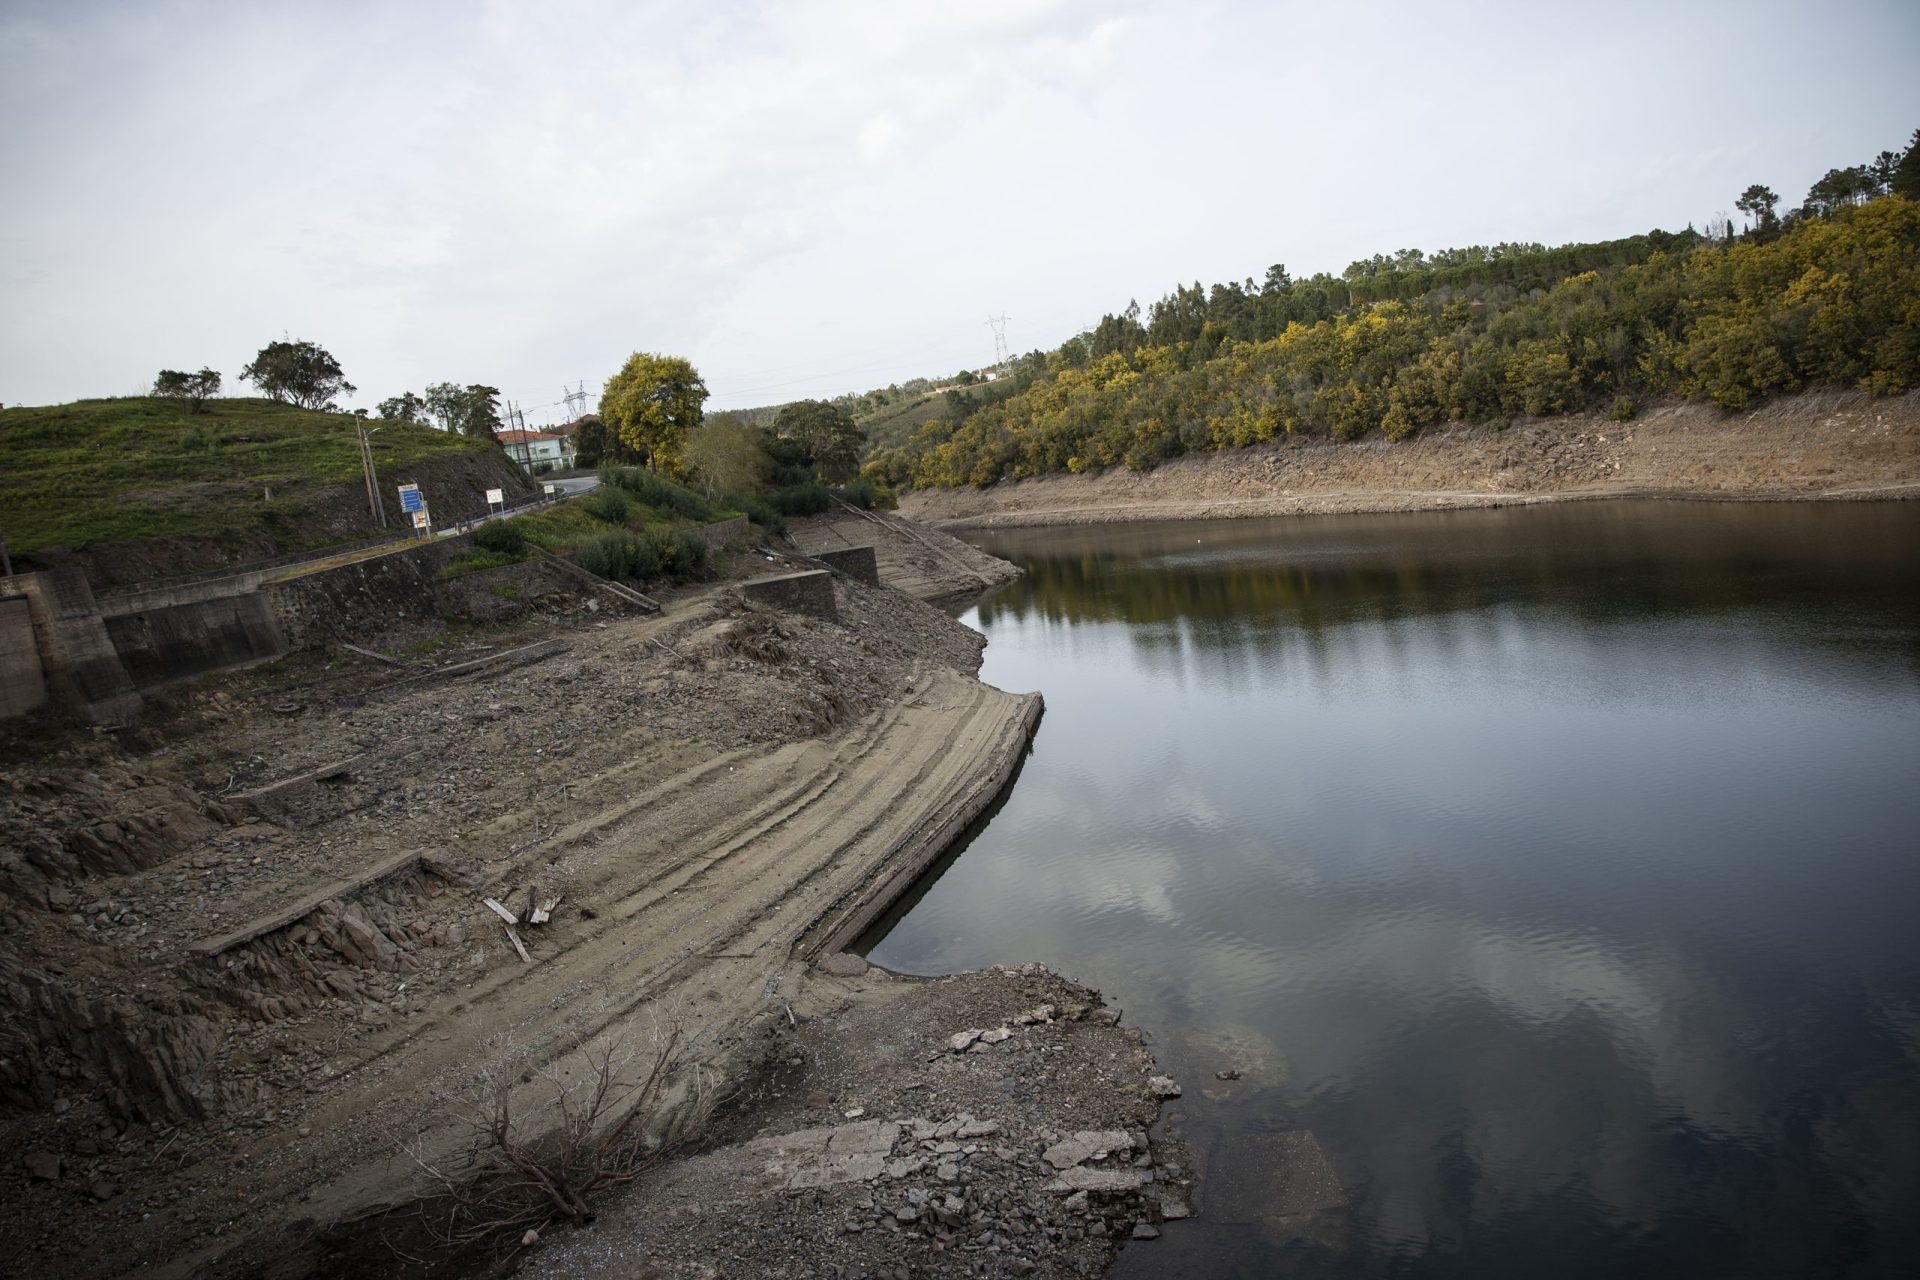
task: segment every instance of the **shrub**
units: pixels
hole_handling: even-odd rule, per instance
[[[619,488],[603,485],[587,495],[583,505],[588,514],[610,524],[625,524],[628,516],[629,504],[626,494]]]
[[[779,490],[769,496],[768,503],[777,511],[786,516],[799,516],[817,514],[826,511],[831,504],[831,497],[826,487],[817,481],[811,481]]]
[[[897,498],[883,480],[868,476],[862,476],[839,490],[836,495],[850,504],[863,510],[891,509],[898,506]]]
[[[704,576],[708,566],[708,549],[698,530],[684,530],[636,532],[625,530],[608,532],[584,544],[575,551],[574,559],[580,566],[601,577],[640,585],[663,577],[686,582]]]
[[[474,543],[476,548],[504,556],[519,556],[526,550],[527,542],[524,532],[515,519],[489,521],[479,526],[474,535]]]
[[[786,519],[762,497],[757,495],[748,495],[730,499],[731,503],[742,511],[752,523],[777,537],[786,535]]]
[[[663,512],[669,512],[704,523],[710,516],[710,506],[700,495],[652,471],[637,467],[611,467],[602,469],[600,476],[602,486],[616,487],[646,505]]]
[[[1606,417],[1615,422],[1624,422],[1632,420],[1637,415],[1637,407],[1633,398],[1625,393],[1615,397],[1608,409]]]

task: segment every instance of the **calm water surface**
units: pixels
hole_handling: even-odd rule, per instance
[[[1049,708],[1017,786],[992,820],[868,941],[875,962],[916,974],[1038,959],[1105,991],[1188,1088],[1171,1113],[1209,1179],[1201,1218],[1123,1253],[1124,1276],[1908,1276],[1920,1274],[1920,504],[1744,505],[1609,503],[1486,512],[1016,531],[979,537],[1030,575],[965,615],[990,638],[984,678],[1010,690],[1043,689]],[[1313,1171],[1322,1157],[1345,1194],[1316,1194]]]

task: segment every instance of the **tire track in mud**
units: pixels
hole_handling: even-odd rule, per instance
[[[567,1078],[587,1069],[586,1050],[612,1036],[642,1041],[656,1023],[674,1022],[699,1057],[719,1059],[754,1018],[792,998],[806,961],[801,944],[820,921],[888,872],[899,851],[977,793],[1026,744],[1028,702],[941,667],[915,676],[916,693],[865,718],[837,739],[728,753],[570,825],[521,859],[566,879],[569,907],[590,906],[592,921],[572,911],[534,936],[535,963],[494,970],[417,1022],[384,1034],[305,1119],[338,1153],[354,1153],[351,1171],[310,1193],[308,1211],[330,1216],[406,1194],[410,1180],[393,1144],[404,1136],[427,1158],[456,1154],[467,1135],[444,1107],[502,1054],[495,1042],[504,1032],[520,1053],[515,1070],[550,1069]]]

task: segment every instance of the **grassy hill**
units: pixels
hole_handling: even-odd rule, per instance
[[[98,586],[205,569],[364,538],[378,532],[368,512],[353,418],[260,399],[217,399],[195,414],[171,400],[137,397],[0,410],[0,528],[15,559],[30,566],[78,560]],[[438,523],[483,510],[485,488],[500,487],[513,497],[530,491],[530,483],[494,443],[409,424],[382,423],[372,445],[391,520],[397,515],[396,484],[421,483]]]

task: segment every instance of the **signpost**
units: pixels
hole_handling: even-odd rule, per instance
[[[427,504],[417,484],[409,483],[398,486],[402,512],[410,516],[414,529],[430,533],[431,527]]]

